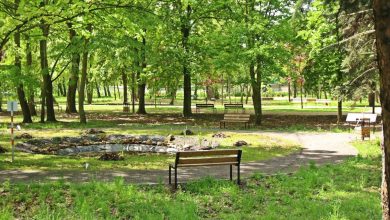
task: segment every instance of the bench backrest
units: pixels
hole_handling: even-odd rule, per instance
[[[316,102],[319,103],[330,103],[331,101],[332,100],[324,99],[316,99]]]
[[[221,150],[199,151],[195,151],[177,152],[176,155],[176,159],[175,164],[178,165],[203,165],[224,164],[240,164],[241,160],[241,158],[242,150],[238,150],[232,149],[234,150]]]
[[[196,104],[196,107],[199,108],[214,108],[214,104]]]
[[[244,105],[242,104],[224,104],[224,107],[227,108],[244,108]]]
[[[294,103],[301,103],[301,98],[293,98],[292,101]],[[306,103],[307,101],[306,97],[305,99],[304,97],[302,100],[303,103]]]
[[[362,119],[366,119],[366,118],[370,120],[370,123],[376,123],[377,118],[377,114],[363,113],[348,113],[347,115],[346,122],[351,122],[349,123],[361,121]]]
[[[249,121],[250,119],[250,114],[224,114],[224,120],[236,120]]]

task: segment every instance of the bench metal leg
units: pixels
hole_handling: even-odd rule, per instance
[[[240,166],[238,163],[237,168],[237,184],[240,185]]]
[[[171,185],[171,165],[169,165],[169,185]]]
[[[232,170],[232,165],[230,165],[230,181],[234,180],[233,179]]]

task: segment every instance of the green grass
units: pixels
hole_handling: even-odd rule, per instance
[[[7,135],[0,137],[0,144],[7,147],[9,152],[0,155],[0,169],[49,170],[82,170],[84,163],[89,163],[92,170],[116,169],[164,169],[170,163],[174,161],[174,156],[165,154],[139,154],[123,153],[124,161],[100,161],[97,156],[90,157],[86,156],[68,156],[46,155],[33,154],[18,152],[15,153],[15,161],[11,163],[11,151]],[[107,122],[96,121],[88,124],[84,127],[77,123],[70,122],[66,123],[40,124],[31,124],[26,126],[25,131],[37,138],[49,138],[59,136],[77,136],[81,134],[82,129],[96,127],[102,128],[109,134],[155,134],[167,136],[169,134],[177,135],[186,127],[182,126],[156,125],[148,125],[128,124],[119,127]],[[243,161],[247,162],[252,161],[266,160],[275,157],[287,155],[299,150],[299,146],[295,143],[280,138],[249,133],[245,134],[232,132],[225,132],[231,138],[221,139],[215,139],[215,141],[220,141],[222,149],[232,149],[235,141],[242,140],[248,141],[249,145],[242,148],[243,150]],[[211,135],[216,133],[216,130],[204,129],[197,127],[190,127],[190,129],[196,132],[195,138],[212,140]],[[24,140],[16,140],[18,142]]]
[[[271,176],[265,176],[258,174],[246,180],[244,186],[238,187],[234,183],[208,178],[183,185],[176,193],[172,193],[168,188],[162,185],[152,186],[136,186],[127,184],[121,179],[106,183],[97,181],[81,184],[66,183],[62,181],[46,183],[17,184],[11,185],[8,181],[0,184],[0,219],[100,219],[377,219],[381,219],[380,192],[380,148],[377,141],[354,142],[355,147],[359,149],[360,155],[339,164],[318,167],[313,164],[300,170],[292,175],[279,174]]]

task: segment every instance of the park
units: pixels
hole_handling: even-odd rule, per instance
[[[309,0],[238,0],[193,1],[175,0],[123,0],[59,0],[51,1],[3,0],[0,6],[0,219],[386,219],[390,219],[390,30],[390,4],[385,0]]]

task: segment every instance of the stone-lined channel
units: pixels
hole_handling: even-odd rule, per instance
[[[209,141],[205,139],[200,139],[197,137],[188,137],[181,136],[175,137],[171,135],[167,136],[149,135],[121,135],[115,134],[111,135],[99,134],[90,134],[77,137],[56,137],[49,139],[33,139],[16,145],[16,149],[25,152],[39,154],[66,155],[72,155],[92,153],[123,152],[148,153],[173,153],[180,151],[207,150],[215,148],[220,144],[213,140]]]

